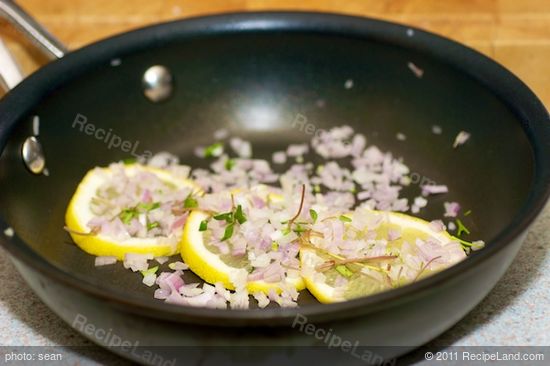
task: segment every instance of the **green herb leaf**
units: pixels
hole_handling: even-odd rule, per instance
[[[470,230],[466,227],[460,219],[456,219],[457,227],[457,236],[459,237],[464,233],[466,233],[468,235],[470,234]]]
[[[294,228],[293,231],[298,234],[306,231],[308,230],[301,225],[302,224],[296,223]]]
[[[234,223],[231,223],[226,226],[223,237],[222,237],[221,241],[225,241],[231,238],[233,234],[234,228]]]
[[[309,211],[311,217],[313,221],[313,223],[317,223],[316,222],[318,218],[318,214],[315,210],[311,209]]]
[[[287,227],[283,229],[282,232],[284,236],[288,235],[291,231],[288,227]]]
[[[279,247],[278,243],[276,242],[272,242],[272,246],[271,244],[272,251],[278,251]]]
[[[469,210],[465,212],[464,215],[465,216],[469,216],[472,212],[472,210]]]
[[[336,271],[344,277],[348,278],[352,276],[353,276],[353,272],[350,270],[344,265],[339,265],[335,267]]]
[[[135,158],[125,158],[127,159],[123,159],[122,161],[124,165],[131,165],[136,163],[137,161],[137,159]]]
[[[340,215],[342,216],[339,216],[339,220],[343,222],[352,222],[352,219],[344,215]]]
[[[159,266],[154,266],[156,267],[152,267],[146,270],[140,271],[141,273],[144,277],[149,274],[155,274],[159,268]]]
[[[225,168],[226,170],[230,170],[235,166],[236,162],[234,159],[229,159],[227,160],[226,160],[225,164]]]
[[[159,222],[151,222],[147,224],[147,230],[149,231],[160,226]]]
[[[204,155],[206,158],[218,156],[223,152],[223,144],[218,142],[207,147],[204,151]]]
[[[134,218],[138,216],[138,212],[137,212],[136,208],[131,208],[127,209],[124,209],[119,215],[119,217],[124,224],[129,224],[132,220]]]
[[[190,195],[185,199],[184,204],[184,208],[194,208],[198,207],[198,201]]]
[[[156,209],[158,209],[160,206],[160,202],[155,202],[151,203],[141,203],[137,205],[137,208],[144,211],[150,211]]]
[[[208,222],[207,220],[203,220],[200,222],[199,231],[202,232],[203,232],[207,230]]]
[[[223,213],[213,216],[214,219],[220,221],[224,220],[229,223],[232,223],[233,221],[233,213],[231,212],[226,212],[228,213]]]
[[[468,252],[468,251],[472,245],[473,244],[469,242],[454,236],[453,235],[453,239],[459,242],[462,246],[464,250]]]
[[[242,224],[247,221],[247,219],[242,210],[242,206],[240,205],[238,205],[234,215],[235,219],[240,223],[238,224]]]

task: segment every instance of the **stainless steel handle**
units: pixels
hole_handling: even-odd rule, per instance
[[[0,87],[4,90],[11,90],[24,79],[23,75],[17,63],[6,46],[4,42],[0,39]]]
[[[0,16],[6,20],[25,35],[30,40],[51,59],[58,59],[64,56],[67,51],[66,47],[37,22],[27,13],[13,1],[9,0],[0,0]],[[5,46],[0,40],[0,82],[4,88],[11,89],[21,81],[23,77],[15,61]]]
[[[18,29],[49,56],[51,59],[55,59],[63,57],[67,51],[64,45],[52,35],[42,26],[38,23],[27,13],[13,1],[9,0],[0,0],[0,15],[8,21]]]

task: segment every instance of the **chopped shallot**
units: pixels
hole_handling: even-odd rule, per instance
[[[447,193],[449,188],[445,185],[425,185],[421,187],[422,189],[422,194],[425,196],[435,194]]]
[[[467,142],[471,135],[468,132],[464,131],[460,131],[456,137],[453,144],[453,148],[457,148],[457,147],[462,145]]]
[[[444,202],[445,213],[444,214],[445,217],[457,217],[458,214],[460,210],[460,204],[456,202]]]
[[[117,262],[117,258],[113,256],[99,256],[95,258],[95,263],[94,263],[96,267],[100,266],[111,265],[116,263]]]
[[[124,258],[124,267],[143,273],[143,283],[148,286],[158,285],[153,296],[170,304],[227,309],[248,309],[251,305],[250,298],[254,297],[259,308],[264,308],[273,302],[282,307],[296,307],[299,293],[288,281],[310,270],[316,280],[325,281],[329,278],[317,267],[328,266],[336,276],[334,284],[339,292],[353,282],[351,277],[356,275],[345,265],[323,260],[309,268],[299,257],[303,236],[307,232],[308,245],[336,255],[345,263],[368,262],[357,274],[378,282],[379,290],[392,288],[395,284],[410,283],[425,275],[425,270],[436,271],[462,260],[466,255],[458,241],[443,242],[441,233],[447,229],[441,219],[430,222],[431,235],[413,242],[398,228],[391,227],[384,238],[379,238],[377,229],[386,222],[387,216],[375,212],[396,211],[417,213],[428,204],[428,196],[448,192],[448,186],[415,181],[414,175],[401,158],[367,143],[367,138],[346,125],[315,131],[310,143],[292,144],[272,154],[271,161],[253,158],[251,143],[238,137],[230,137],[226,128],[214,132],[215,144],[196,149],[196,155],[207,159],[205,167],[193,169],[181,165],[174,155],[162,153],[150,159],[149,164],[194,180],[206,194],[194,196],[190,191],[171,191],[163,196],[158,195],[159,181],[146,174],[133,180],[124,175],[120,166],[114,166],[122,183],[104,187],[105,192],[114,189],[123,193],[115,208],[128,207],[124,213],[110,222],[107,215],[98,215],[88,225],[92,228],[120,238],[167,236],[177,245],[190,211],[196,208],[216,213],[202,223],[200,231],[206,231],[212,248],[224,257],[234,258],[247,264],[231,273],[229,280],[235,290],[227,291],[222,283],[185,283],[182,271],[190,269],[186,263],[178,261],[167,264],[171,271],[156,274],[158,266],[148,269],[152,255],[128,253]],[[267,293],[257,292],[249,294],[247,287],[250,280],[279,285]],[[456,217],[461,207],[455,202],[445,202],[445,217]],[[423,71],[411,62],[407,65],[418,78],[423,77]],[[405,186],[416,191],[409,202],[402,192]],[[321,164],[306,160],[314,154],[322,158]],[[480,241],[471,244],[471,250],[479,250],[485,244]],[[95,208],[99,212],[110,209],[108,205],[99,203]],[[98,257],[96,263],[110,264],[113,259]],[[139,195],[128,200],[126,192],[139,191]],[[169,257],[155,257],[159,265],[167,262]],[[465,135],[456,141],[457,146],[465,142],[470,134]],[[353,88],[353,79],[345,82],[345,89]],[[441,134],[440,126],[432,126],[432,133]],[[407,138],[402,132],[395,136],[402,141]],[[451,222],[447,225],[451,231],[455,223]],[[224,150],[224,143],[231,148]]]

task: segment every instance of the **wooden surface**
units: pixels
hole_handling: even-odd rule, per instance
[[[374,17],[410,24],[460,41],[490,56],[510,69],[526,82],[546,104],[550,107],[550,0],[347,0],[303,0],[299,1],[279,0],[199,0],[193,1],[159,0],[19,0],[19,4],[35,17],[70,48],[74,49],[111,35],[149,24],[198,15],[235,11],[290,9],[327,11]],[[7,25],[0,20],[0,34],[7,42],[27,73],[39,67],[46,60]]]

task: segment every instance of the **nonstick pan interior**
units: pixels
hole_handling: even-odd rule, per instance
[[[212,133],[220,127],[228,127],[232,135],[252,141],[255,156],[270,160],[272,152],[286,147],[289,143],[306,142],[312,137],[305,130],[304,119],[316,129],[325,129],[345,124],[366,135],[369,143],[404,159],[416,178],[405,196],[412,198],[419,194],[419,181],[449,185],[449,194],[432,199],[427,209],[421,212],[422,218],[435,219],[443,215],[443,201],[457,201],[472,213],[463,221],[472,230],[470,238],[485,240],[489,245],[514,220],[529,194],[534,175],[535,165],[533,150],[517,113],[489,87],[434,51],[430,53],[407,38],[404,27],[393,27],[388,31],[403,33],[395,36],[346,36],[338,32],[298,31],[288,32],[259,30],[216,32],[166,37],[137,47],[126,47],[120,38],[120,54],[116,54],[115,40],[102,52],[88,52],[89,59],[76,55],[82,64],[61,75],[62,66],[53,65],[47,70],[61,78],[47,86],[43,82],[51,76],[36,77],[36,106],[26,108],[20,122],[15,127],[0,161],[0,211],[2,216],[28,246],[51,264],[79,280],[152,305],[160,302],[152,298],[154,289],[141,285],[141,275],[124,269],[121,264],[94,269],[94,258],[77,248],[63,229],[65,209],[78,183],[88,169],[133,155],[88,134],[73,122],[78,115],[84,116],[88,122],[130,142],[135,153],[168,151],[178,155],[182,161],[194,167],[206,167],[208,163],[193,156],[194,147],[213,143]],[[35,176],[25,169],[20,158],[20,144],[31,132],[31,117],[40,115],[40,139],[44,146],[49,176]],[[172,72],[175,84],[173,96],[163,103],[152,103],[143,96],[141,77],[146,69],[155,64],[164,65]],[[453,150],[453,140],[461,129],[473,135],[466,145]],[[319,306],[305,291],[298,301],[302,307]],[[407,67],[410,61],[425,71],[420,79]],[[441,125],[443,132],[440,136],[431,132],[433,125]],[[424,45],[431,36],[416,32]],[[397,132],[407,135],[405,142],[396,139]],[[110,64],[114,56],[121,59],[117,67]],[[348,79],[354,81],[351,89],[343,87]]]

